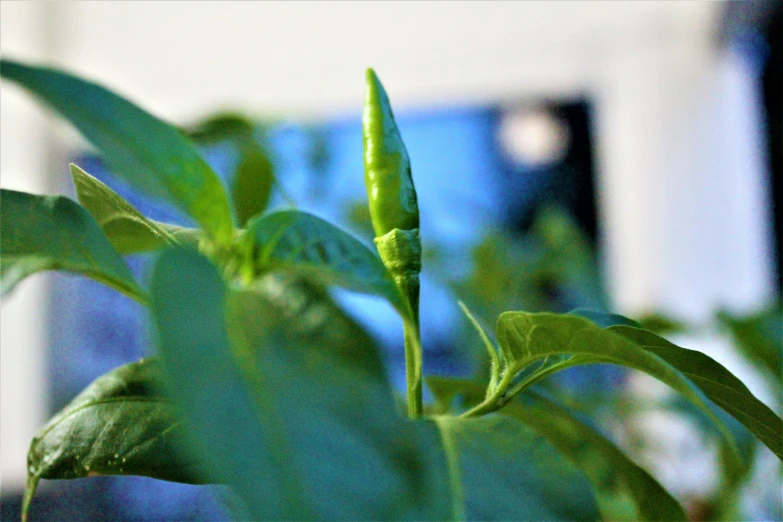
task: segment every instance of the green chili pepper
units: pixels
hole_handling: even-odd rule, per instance
[[[373,224],[377,237],[382,236],[396,228],[403,230],[410,230],[419,228],[419,215],[416,192],[412,181],[409,157],[396,124],[387,94],[372,68],[368,69],[366,75],[366,94],[363,117],[363,134],[365,181]]]
[[[375,242],[382,261],[392,275],[399,290],[406,297],[411,315],[404,320],[405,338],[406,377],[408,392],[408,413],[411,418],[422,416],[422,351],[420,342],[418,312],[419,308],[419,273],[421,269],[421,244],[419,234],[419,216],[416,192],[412,180],[409,157],[396,124],[386,92],[372,69],[368,69],[366,75],[367,88],[363,116],[363,134],[365,181],[373,226],[377,236]]]

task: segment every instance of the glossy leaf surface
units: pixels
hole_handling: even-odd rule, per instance
[[[101,86],[55,69],[29,66],[9,60],[1,60],[0,71],[2,77],[18,83],[30,91],[68,120],[90,141],[99,149],[114,172],[126,179],[132,185],[150,195],[167,199],[192,216],[217,243],[225,246],[231,241],[233,226],[228,198],[218,177],[201,157],[193,144],[176,129],[128,101]]]
[[[353,290],[377,295],[385,298],[405,317],[411,316],[408,307],[390,275],[379,258],[355,237],[335,226],[311,214],[293,210],[287,210],[272,213],[253,220],[249,223],[243,241],[255,273],[262,273],[268,270],[292,268],[319,278],[323,283],[340,285]]]
[[[16,284],[31,274],[45,270],[62,270],[82,274],[108,285],[139,301],[144,301],[144,291],[139,287],[121,256],[115,250],[91,215],[78,204],[67,198],[59,196],[40,196],[3,189],[0,193],[0,286],[4,295],[10,292]]]
[[[650,332],[627,326],[615,326],[605,329],[588,320],[575,316],[551,314],[533,314],[522,312],[505,312],[498,320],[498,339],[505,357],[521,368],[537,360],[566,355],[571,357],[557,363],[557,370],[584,364],[605,363],[621,365],[645,372],[670,386],[712,418],[731,445],[733,438],[717,416],[713,403],[723,408],[749,429],[780,458],[783,444],[783,431],[780,418],[754,397],[740,381],[721,365],[706,355],[678,347]]]
[[[214,265],[193,251],[175,250],[164,252],[153,273],[152,305],[162,353],[170,379],[169,390],[195,428],[190,434],[191,447],[202,456],[208,477],[232,484],[255,519],[340,519],[443,518],[448,510],[444,463],[436,452],[421,451],[416,425],[400,418],[385,380],[377,374],[377,352],[356,345],[350,358],[338,352],[348,347],[308,342],[308,333],[329,327],[330,315],[309,306],[297,313],[280,309],[264,287],[251,291],[228,291]]]
[[[159,394],[162,378],[160,363],[153,359],[142,360],[120,367],[98,378],[47,423],[39,434],[33,439],[28,455],[28,484],[23,511],[26,515],[39,479],[70,479],[101,475],[141,475],[169,481],[192,483],[203,483],[197,474],[195,464],[176,448],[185,428],[174,415],[170,401]]]

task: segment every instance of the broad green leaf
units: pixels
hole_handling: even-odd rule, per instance
[[[151,115],[127,100],[96,84],[55,69],[30,66],[4,59],[0,63],[0,75],[25,87],[68,120],[90,141],[100,150],[112,170],[136,187],[152,196],[166,198],[192,216],[219,245],[227,246],[233,238],[233,226],[228,198],[218,177],[201,157],[192,143],[175,128]]]
[[[336,284],[360,292],[374,294],[385,298],[406,318],[410,317],[410,311],[391,276],[377,255],[350,234],[331,224],[311,214],[293,210],[276,212],[251,220],[241,241],[249,258],[247,262],[256,274],[278,269],[293,269],[317,277],[326,284]]]
[[[173,414],[171,402],[160,394],[162,379],[160,363],[153,359],[143,359],[137,362],[120,367],[98,378],[47,423],[38,435],[32,441],[28,455],[28,488],[25,494],[22,516],[25,520],[39,479],[71,479],[102,475],[141,475],[174,482],[201,483],[195,464],[174,447],[186,428]]]
[[[721,407],[751,430],[780,458],[783,444],[783,431],[780,418],[754,397],[740,381],[721,365],[704,354],[680,348],[649,332],[628,326],[615,326],[605,329],[588,320],[574,316],[541,313],[507,312],[498,318],[498,341],[509,363],[509,371],[517,371],[535,361],[549,357],[572,356],[556,363],[552,370],[544,369],[540,374],[544,376],[559,370],[578,365],[598,363],[618,364],[645,372],[670,386],[699,408],[712,419],[733,447],[733,438],[718,417],[713,403]],[[530,385],[537,379],[530,379]]]
[[[116,250],[123,255],[159,249],[165,246],[177,244],[175,239],[164,229],[153,221],[148,219],[122,197],[103,183],[72,163],[71,172],[78,200],[81,205],[89,211],[96,220]]]
[[[743,383],[724,367],[708,356],[700,352],[682,348],[647,330],[633,327],[632,321],[619,315],[594,313],[590,319],[613,332],[621,335],[646,350],[655,354],[683,373],[710,399],[752,432],[780,458],[783,451],[783,421],[765,405],[756,399]],[[727,463],[727,465],[736,467],[736,463]],[[738,471],[745,473],[744,469]]]
[[[653,353],[684,374],[712,401],[749,429],[755,435],[783,461],[783,421],[768,407],[757,399],[740,380],[715,360],[700,352],[679,347],[652,333],[644,330],[622,326],[611,327],[613,332],[631,341],[649,352]]]
[[[685,520],[686,516],[681,506],[660,484],[643,469],[631,461],[616,446],[597,431],[582,422],[567,410],[529,390],[499,412],[505,415],[516,418],[542,435],[556,448],[575,463],[585,474],[592,484],[604,520],[645,520],[649,521],[664,520],[678,521]]]
[[[349,363],[338,348],[327,343],[309,344],[307,332],[329,328],[330,315],[308,308],[292,315],[290,308],[278,306],[270,288],[239,291],[227,289],[216,267],[196,252],[184,250],[164,251],[152,274],[152,307],[161,351],[169,377],[168,390],[193,428],[188,439],[211,480],[231,483],[255,519],[344,519],[441,518],[448,515],[445,462],[438,453],[420,450],[429,431],[400,417],[386,382],[372,369],[378,356],[374,350],[352,354]]]
[[[534,392],[528,391],[497,412],[502,415],[516,419],[543,437],[583,472],[590,482],[603,520],[685,520],[686,516],[679,504],[660,484],[645,471],[630,460],[610,441],[593,428],[582,422],[567,409]],[[439,401],[451,403],[458,394],[470,406],[484,399],[484,388],[475,382],[446,378],[428,378],[427,383]]]
[[[63,270],[82,274],[112,287],[141,302],[145,302],[145,293],[139,286],[122,258],[115,250],[91,215],[78,204],[67,198],[59,196],[40,196],[3,189],[0,193],[0,286],[3,296],[11,291],[16,284],[29,275],[44,270]]]
[[[457,520],[597,520],[598,510],[588,480],[543,437],[536,434],[528,427],[510,418],[494,415],[478,418],[459,418],[451,416],[436,416],[431,419],[438,426],[449,467],[449,478],[452,485],[453,518]]]
[[[258,215],[266,209],[274,183],[274,172],[273,165],[260,145],[251,138],[243,140],[240,146],[240,160],[235,173],[231,194],[239,226],[245,226],[250,219]]]

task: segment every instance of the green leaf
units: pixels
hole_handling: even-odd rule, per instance
[[[72,163],[70,166],[77,197],[81,205],[88,210],[96,220],[116,250],[123,255],[159,249],[165,246],[178,244],[168,232],[153,221],[148,219],[122,197],[103,183]]]
[[[410,310],[391,276],[377,255],[350,234],[331,224],[311,214],[293,210],[286,210],[273,213],[251,220],[241,241],[249,258],[248,262],[256,276],[270,270],[291,269],[319,278],[324,284],[335,284],[360,292],[373,294],[386,298],[400,313],[405,319],[410,318]]]
[[[227,247],[233,238],[233,226],[228,199],[219,178],[201,157],[192,143],[175,128],[151,115],[125,99],[100,86],[55,69],[29,66],[9,60],[1,60],[0,73],[4,78],[18,83],[32,92],[74,125],[81,133],[99,149],[112,169],[134,186],[152,196],[166,198],[192,216],[217,244]]]
[[[716,413],[713,402],[725,410],[748,428],[780,458],[783,444],[783,432],[781,419],[754,397],[740,381],[721,365],[704,354],[678,347],[650,332],[627,326],[615,326],[605,329],[585,319],[574,316],[542,313],[506,312],[498,318],[498,340],[504,354],[508,356],[508,372],[515,373],[537,360],[566,355],[572,355],[569,359],[559,360],[551,370],[546,368],[539,373],[542,377],[566,368],[583,364],[606,363],[630,367],[645,372],[670,386],[703,411],[712,419],[730,444],[734,446],[733,438]],[[520,391],[539,379],[530,378],[514,391]]]
[[[330,316],[308,306],[298,314],[275,304],[277,298],[265,297],[273,289],[230,291],[215,266],[197,252],[171,249],[162,254],[154,270],[152,280],[152,306],[161,351],[167,370],[169,391],[193,427],[189,439],[209,478],[231,484],[255,519],[345,519],[444,518],[446,511],[445,461],[436,453],[421,451],[418,425],[400,418],[386,382],[372,369],[379,354],[373,350],[352,354],[350,362],[333,350],[348,350],[326,344],[311,345],[305,332],[329,327]]]
[[[499,412],[505,415],[516,418],[544,436],[556,448],[575,463],[585,474],[592,483],[604,520],[644,520],[651,521],[662,520],[681,521],[687,518],[681,506],[660,484],[643,469],[627,458],[616,446],[597,431],[582,422],[566,409],[529,390]]]
[[[588,482],[583,475],[542,437],[515,420],[497,415],[491,415],[479,418],[466,419],[449,416],[436,416],[431,420],[438,426],[449,467],[449,476],[454,494],[452,508],[453,520],[597,520],[598,510]]]
[[[754,396],[743,383],[724,367],[708,356],[700,352],[679,347],[652,333],[640,329],[620,326],[610,328],[613,332],[631,341],[649,352],[653,353],[684,374],[713,402],[719,406],[751,431],[783,461],[783,422],[773,411]]]
[[[602,312],[596,310],[579,308],[570,312],[568,314],[586,318],[601,327],[606,328],[611,326],[620,325],[638,327],[641,325],[634,320],[621,315]]]
[[[240,149],[240,161],[237,167],[231,193],[238,222],[240,226],[245,226],[249,220],[265,210],[269,201],[275,179],[273,165],[260,145],[251,138],[243,140]]]
[[[91,215],[76,203],[67,198],[59,196],[40,196],[3,189],[0,193],[0,287],[3,295],[9,293],[17,283],[33,273],[45,270],[63,270],[82,274],[112,287],[143,303],[145,299],[145,293],[136,282],[124,261],[115,250]]]
[[[779,388],[783,383],[783,304],[779,301],[764,309],[748,316],[735,316],[725,311],[719,312],[717,316],[720,325],[727,329],[730,333],[738,350],[751,362],[765,371],[768,375],[774,379]]]
[[[28,455],[28,488],[25,494],[22,516],[25,520],[39,479],[71,479],[102,475],[141,475],[164,480],[197,484],[203,482],[199,477],[194,463],[175,447],[185,428],[173,414],[171,402],[160,395],[159,388],[162,383],[161,366],[155,359],[144,359],[118,368],[98,378],[47,423],[38,435],[32,441]]]
[[[227,140],[232,140],[238,138],[244,138],[252,135],[256,127],[256,123],[248,116],[238,112],[227,111],[213,114],[182,131],[196,143],[211,144]]]
[[[603,520],[686,520],[682,506],[649,474],[626,457],[622,451],[597,431],[580,420],[566,408],[532,391],[528,391],[497,412],[502,415],[516,419],[544,438],[584,473],[592,486]],[[447,378],[428,378],[427,383],[439,401],[452,403],[457,396],[461,396],[467,407],[484,399],[484,390],[480,384],[466,380]]]

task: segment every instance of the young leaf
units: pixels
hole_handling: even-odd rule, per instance
[[[488,387],[488,392],[493,391],[498,384],[500,368],[500,360],[495,347],[478,321],[463,302],[459,300],[458,304],[481,338],[490,359],[490,379]]]
[[[193,144],[176,129],[101,86],[55,69],[29,66],[9,60],[1,60],[0,75],[25,87],[68,120],[90,141],[100,150],[113,170],[137,188],[153,196],[166,198],[192,216],[218,244],[225,246],[232,242],[233,226],[227,195],[218,177],[201,157]]]
[[[590,482],[604,520],[685,520],[686,516],[681,506],[660,484],[645,471],[630,460],[610,441],[598,432],[581,421],[567,409],[529,390],[497,412],[517,420],[545,438],[548,442],[582,471]],[[438,401],[451,402],[459,394],[469,406],[484,399],[484,390],[480,384],[466,380],[442,378],[428,378],[427,383]]]
[[[242,240],[250,258],[249,262],[256,274],[275,269],[292,269],[317,277],[324,283],[340,285],[353,290],[378,295],[385,298],[406,318],[410,318],[410,310],[386,268],[375,254],[350,234],[331,224],[311,214],[293,210],[287,210],[273,213],[254,219],[250,222]]]
[[[44,270],[64,270],[82,274],[112,287],[141,302],[145,302],[145,293],[136,282],[124,261],[114,249],[91,215],[76,203],[67,198],[58,196],[40,196],[2,189],[0,193],[0,289],[4,295],[11,291],[16,284],[29,275]]]
[[[25,494],[22,516],[25,520],[39,479],[70,479],[101,475],[141,475],[164,480],[197,484],[203,483],[196,471],[195,464],[175,447],[185,428],[173,414],[170,402],[159,394],[162,378],[160,363],[153,359],[144,359],[118,368],[98,378],[47,423],[38,435],[32,441],[28,455],[28,488]]]
[[[713,402],[723,408],[747,427],[781,459],[783,443],[783,432],[781,419],[754,397],[728,370],[706,355],[680,348],[649,332],[626,326],[615,326],[605,329],[585,319],[574,316],[542,313],[506,312],[498,318],[498,339],[504,353],[513,356],[510,366],[521,369],[534,361],[551,356],[570,355],[574,357],[559,364],[557,369],[592,363],[607,363],[625,366],[645,372],[670,386],[703,411],[715,422],[729,443],[733,445],[733,438],[715,413]]]
[[[148,219],[118,194],[103,183],[72,163],[70,166],[77,197],[81,205],[89,211],[96,220],[116,250],[122,255],[154,250],[169,245],[175,245],[176,241],[168,232],[153,221]]]
[[[479,418],[466,419],[451,416],[436,416],[431,419],[438,428],[448,463],[452,493],[452,517],[456,520],[598,520],[598,510],[588,482],[583,475],[542,437],[532,432],[529,428],[510,418],[493,415]]]
[[[231,194],[238,222],[241,227],[245,226],[249,220],[264,211],[269,201],[274,181],[274,172],[273,165],[260,145],[251,138],[241,139],[240,152],[241,156],[236,171]]]
[[[386,382],[368,368],[378,356],[375,351],[354,354],[350,363],[342,356],[336,356],[330,344],[311,345],[303,331],[311,331],[312,322],[325,329],[330,316],[311,309],[294,314],[280,308],[260,291],[229,291],[216,267],[197,252],[182,249],[163,252],[154,270],[151,289],[153,314],[169,380],[167,388],[194,429],[188,433],[191,446],[199,456],[208,477],[232,484],[254,519],[348,519],[443,518],[447,486],[438,465],[439,454],[420,451],[414,425],[399,418]]]

